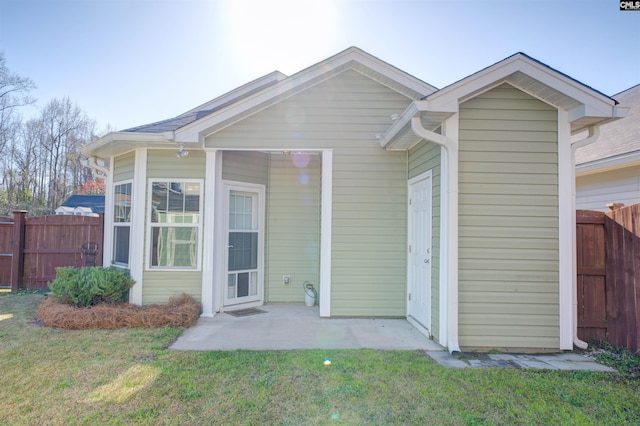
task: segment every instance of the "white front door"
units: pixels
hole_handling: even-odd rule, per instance
[[[432,222],[432,185],[431,170],[409,181],[409,199],[408,230],[409,234],[408,243],[408,302],[407,309],[409,318],[431,332],[431,276],[432,260],[431,256]]]
[[[224,307],[252,302],[263,302],[263,252],[264,242],[263,233],[264,203],[264,187],[259,185],[236,183],[225,183],[226,205],[226,238],[225,263],[226,267],[223,293]]]

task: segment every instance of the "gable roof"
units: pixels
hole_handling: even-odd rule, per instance
[[[395,67],[356,47],[351,47],[343,51],[288,77],[281,73],[275,72],[256,80],[183,114],[173,118],[109,134],[83,147],[82,152],[86,155],[105,157],[130,150],[143,143],[148,147],[176,147],[176,143],[195,144],[203,144],[205,137],[270,106],[303,91],[347,70],[354,70],[416,101],[437,90],[435,87]]]
[[[232,104],[242,97],[251,95],[267,88],[286,78],[286,75],[278,71],[275,71],[271,73],[250,82],[225,94],[180,115],[172,118],[123,130],[120,132],[137,133],[161,133],[174,131],[186,125],[194,122]]]
[[[459,104],[499,85],[507,83],[557,108],[567,111],[572,133],[578,132],[594,124],[600,124],[617,118],[616,101],[596,90],[570,77],[523,53],[519,52],[427,96],[423,99],[413,103],[380,139],[381,146],[391,149],[407,149],[419,142],[421,138],[412,133],[410,123],[412,118],[419,116],[425,129],[434,130],[441,125],[444,120],[457,112]]]
[[[66,207],[74,208],[79,207],[86,207],[91,208],[92,212],[97,213],[104,213],[105,209],[105,195],[87,195],[75,194],[70,196],[63,202],[61,206]]]
[[[585,171],[589,168],[593,171],[605,168],[613,168],[639,162],[638,158],[633,159],[633,154],[640,154],[640,83],[614,96],[621,105],[630,108],[628,115],[623,119],[601,126],[599,138],[594,142],[576,150],[576,165]]]

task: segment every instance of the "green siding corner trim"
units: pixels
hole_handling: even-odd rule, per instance
[[[559,271],[557,110],[510,85],[504,84],[460,104],[459,227],[459,343],[463,347],[559,348]]]

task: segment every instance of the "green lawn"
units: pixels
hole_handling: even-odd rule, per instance
[[[42,294],[0,295],[0,424],[186,424],[283,424],[346,424],[407,424],[631,424],[640,422],[640,388],[637,383],[606,373],[543,371],[507,369],[445,369],[419,351],[332,350],[251,352],[247,351],[190,353],[170,351],[164,348],[181,332],[177,329],[128,329],[112,331],[66,331],[49,329],[33,323]],[[322,365],[327,356],[331,359],[331,366]]]

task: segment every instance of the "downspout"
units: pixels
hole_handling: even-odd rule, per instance
[[[600,125],[589,126],[589,132],[586,138],[576,141],[571,144],[572,176],[572,197],[573,209],[574,215],[576,208],[576,188],[575,165],[575,156],[576,150],[592,143],[596,141],[600,134]],[[574,322],[573,339],[573,344],[580,349],[587,349],[588,344],[578,338],[578,320],[577,281],[577,272],[576,257],[574,254],[573,259],[574,267],[572,292],[573,304],[573,318]],[[575,220],[574,218],[573,235],[573,247],[576,248],[576,231]]]
[[[443,180],[444,192],[447,198],[447,207],[448,233],[446,242],[448,247],[447,256],[448,268],[448,331],[447,346],[450,353],[460,351],[458,329],[458,272],[457,267],[458,241],[458,145],[456,141],[443,135],[428,130],[423,127],[420,117],[414,116],[411,120],[411,127],[414,134],[425,140],[440,145],[446,149],[446,160],[442,167]],[[445,180],[445,170],[447,171]]]

